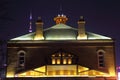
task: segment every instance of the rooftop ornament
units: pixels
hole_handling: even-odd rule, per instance
[[[55,20],[56,24],[60,24],[61,23],[65,24],[68,19],[64,14],[60,15],[59,13],[58,16],[54,18],[54,22]]]

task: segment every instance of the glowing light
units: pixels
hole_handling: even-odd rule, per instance
[[[30,70],[22,73],[18,74],[11,73],[7,74],[7,77],[54,77],[52,76],[57,77],[61,76],[65,77],[63,76],[68,77],[85,77],[83,76],[92,77],[98,77],[96,76],[105,77],[110,77],[113,75],[109,74],[95,70],[89,70],[89,68],[81,66],[77,65],[46,65],[48,66],[44,66]],[[120,80],[120,73],[118,73],[119,79]],[[76,67],[78,66],[78,68]],[[45,74],[46,73],[48,74]],[[15,76],[16,75],[18,76]]]
[[[36,35],[34,39],[35,40],[44,40],[44,37],[40,35]]]
[[[64,37],[57,37],[59,36],[51,37],[53,36],[45,38],[48,40],[77,40],[75,38],[67,36],[67,37],[62,36]]]
[[[27,73],[22,73],[20,74],[25,76],[26,74]]]
[[[79,40],[83,40],[87,39],[87,35],[83,35],[85,36],[78,36],[77,39]]]
[[[59,75],[64,75],[64,71],[61,70]]]
[[[67,62],[67,60],[65,59],[63,59],[63,64],[66,64]]]
[[[110,66],[112,67],[109,67],[108,69],[110,76],[116,76],[115,72],[114,67]],[[111,63],[111,65],[112,65],[112,64]]]
[[[118,80],[120,80],[120,72],[118,72]]]
[[[59,15],[53,19],[55,20],[53,21],[56,21],[56,24],[64,23],[65,24],[68,19],[65,15],[61,14],[63,15]]]
[[[82,66],[78,66],[78,72],[86,71],[90,69]]]
[[[45,66],[44,66],[42,67],[41,67],[34,69],[35,71],[44,72],[45,72]]]
[[[14,73],[13,72],[9,72],[9,74],[8,72],[6,77],[14,77]]]
[[[72,60],[70,59],[68,59],[68,64],[71,64],[72,62]]]
[[[52,59],[52,64],[55,64],[55,59]]]
[[[60,64],[60,59],[57,59],[57,64]]]
[[[30,18],[29,16],[30,21],[29,32],[32,32],[32,13],[30,13]]]

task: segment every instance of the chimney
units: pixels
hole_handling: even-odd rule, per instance
[[[84,16],[80,16],[80,20],[78,22],[78,35],[77,39],[79,40],[84,39],[82,40],[87,39],[87,36],[85,30],[85,23],[86,23],[83,17]]]
[[[39,18],[38,16],[38,20],[36,22],[36,30],[34,40],[44,40],[43,33],[43,23],[40,16]]]

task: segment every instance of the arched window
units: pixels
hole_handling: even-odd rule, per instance
[[[73,55],[72,55],[68,53],[62,52],[57,52],[59,53],[52,54],[51,59],[52,57],[52,64],[72,64],[72,61]]]
[[[25,65],[25,54],[26,52],[22,50],[21,49],[18,53],[18,67],[24,67]]]
[[[105,67],[104,55],[105,51],[103,50],[99,50],[97,51],[98,59],[98,67],[102,67],[100,68]]]

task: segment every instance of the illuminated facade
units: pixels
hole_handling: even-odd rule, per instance
[[[43,29],[43,23],[40,17],[36,23],[36,31],[16,38],[11,39],[8,43],[7,64],[7,70],[6,74],[7,80],[11,80],[16,79],[21,80],[37,80],[46,79],[51,80],[60,78],[64,80],[70,79],[72,80],[76,79],[81,80],[105,80],[103,79],[110,80],[116,80],[115,59],[114,41],[111,38],[100,35],[94,33],[88,32],[85,29],[85,21],[83,17],[80,17],[80,19],[78,22],[78,29],[70,26],[66,25],[66,21],[69,19],[64,15],[59,15],[53,19],[56,23],[57,24],[53,26],[46,29]]]

